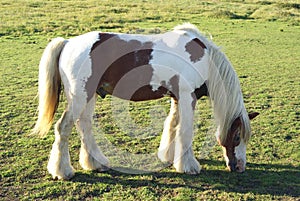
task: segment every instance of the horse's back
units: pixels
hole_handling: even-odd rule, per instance
[[[78,87],[83,86],[82,93],[86,93],[85,95],[88,101],[94,95],[97,90],[104,96],[107,94],[112,94],[124,99],[135,100],[146,100],[159,98],[165,95],[170,95],[175,96],[179,89],[179,83],[174,84],[182,79],[181,83],[185,83],[193,88],[197,88],[203,84],[205,76],[199,74],[207,73],[200,68],[206,57],[205,53],[206,47],[204,43],[183,31],[172,31],[163,34],[153,35],[121,34],[97,32],[92,32],[69,39],[61,55],[60,62],[60,67],[67,77],[62,79],[77,80]]]

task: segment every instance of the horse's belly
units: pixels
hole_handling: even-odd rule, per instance
[[[133,93],[129,93],[129,91],[125,89],[122,91],[105,91],[104,89],[100,88],[97,90],[97,92],[102,91],[102,95],[104,95],[103,92],[110,95],[123,99],[127,100],[136,101],[143,101],[157,99],[161,98],[168,95],[173,95],[167,89],[163,87],[159,87],[157,90],[153,91],[151,86],[149,85],[141,87],[140,88],[135,90]]]

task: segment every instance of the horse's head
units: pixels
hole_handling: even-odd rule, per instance
[[[229,129],[227,135],[226,139],[222,142],[218,139],[219,142],[223,149],[224,159],[225,157],[227,168],[231,171],[243,172],[245,171],[246,161],[246,143],[242,137],[242,136],[246,136],[241,132],[245,132],[243,128],[243,122],[240,117],[239,117],[234,120]],[[259,113],[255,112],[253,113],[248,114],[250,120],[256,117]]]

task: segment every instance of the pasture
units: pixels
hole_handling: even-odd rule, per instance
[[[252,0],[236,1],[225,0],[215,1],[177,0],[162,1],[158,0],[142,1],[126,0],[116,1],[106,0],[70,1],[14,0],[1,0],[0,5],[0,173],[0,200],[300,200],[300,45],[300,3],[296,0]],[[207,135],[213,136],[210,104],[207,98],[202,98],[197,105],[198,116],[195,125],[195,137],[193,147],[196,156],[202,166],[200,175],[189,175],[176,173],[172,167],[167,167],[158,171],[141,174],[129,174],[115,170],[111,170],[102,173],[83,171],[78,162],[80,138],[74,127],[70,142],[70,153],[76,173],[75,177],[69,181],[53,181],[46,168],[50,150],[54,139],[53,128],[46,137],[32,136],[30,132],[36,120],[38,64],[42,53],[49,40],[59,36],[67,38],[95,30],[114,32],[152,34],[162,33],[183,22],[191,22],[208,36],[212,35],[214,43],[222,47],[239,76],[247,110],[260,112],[259,116],[251,123],[253,134],[247,149],[247,167],[245,173],[231,173],[226,170],[221,148],[214,139],[207,141]],[[104,99],[98,97],[96,116],[106,139],[120,149],[136,154],[155,153],[159,145],[160,133],[146,133],[141,137],[133,137],[127,133],[114,123],[111,108],[111,96]],[[151,118],[148,107],[158,104],[163,114],[168,108],[168,98],[157,101],[131,104],[130,116],[139,127],[147,127]],[[62,96],[56,117],[56,121],[64,108],[66,99]],[[129,168],[133,165],[120,159],[125,168]]]

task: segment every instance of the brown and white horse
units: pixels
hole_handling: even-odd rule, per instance
[[[204,95],[209,96],[214,110],[214,114],[218,128],[216,136],[218,141],[223,148],[227,167],[232,171],[244,172],[246,163],[246,145],[249,140],[251,133],[249,120],[255,117],[259,113],[252,113],[248,115],[245,108],[238,78],[232,66],[224,54],[210,41],[200,34],[197,28],[190,24],[183,24],[164,34],[150,35],[123,34],[96,32],[92,32],[69,39],[57,38],[51,41],[46,48],[41,59],[39,69],[39,93],[38,119],[34,128],[33,132],[44,136],[50,129],[59,101],[61,82],[63,83],[68,105],[62,116],[55,125],[55,141],[52,148],[48,165],[48,170],[54,178],[63,179],[70,179],[74,174],[74,170],[71,164],[68,147],[68,139],[74,123],[81,134],[80,165],[87,170],[105,170],[109,166],[109,162],[97,145],[92,134],[92,119],[97,94],[103,98],[108,94],[127,100],[142,101],[156,99],[166,96],[171,96],[171,110],[165,122],[158,155],[161,161],[172,163],[177,172],[195,174],[200,172],[200,166],[194,155],[191,147],[193,138],[193,117],[196,101]]]

